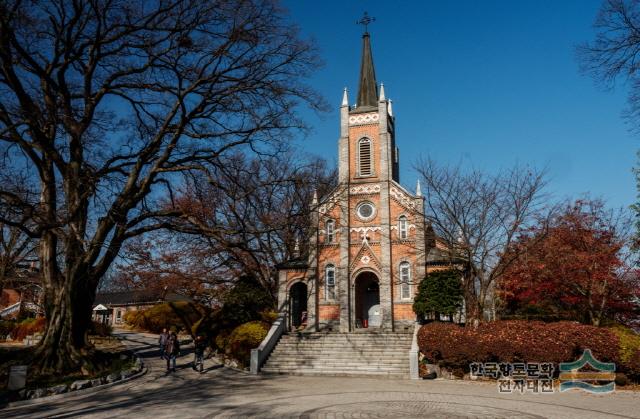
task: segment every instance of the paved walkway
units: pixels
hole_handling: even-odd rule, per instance
[[[54,401],[40,401],[36,404],[12,409],[0,410],[0,417],[30,418],[37,417],[53,417],[57,418],[80,417],[101,418],[111,417],[144,418],[207,418],[211,417],[308,418],[389,417],[394,418],[417,417],[455,418],[459,417],[562,418],[602,418],[613,417],[640,418],[640,393],[620,391],[607,395],[594,395],[576,391],[543,395],[529,394],[498,394],[496,384],[455,381],[422,381],[328,377],[252,376],[211,364],[203,374],[193,372],[189,365],[192,355],[188,354],[179,359],[177,373],[167,375],[157,352],[155,335],[122,333],[128,344],[137,349],[147,358],[148,373],[139,379],[92,394],[77,395]]]

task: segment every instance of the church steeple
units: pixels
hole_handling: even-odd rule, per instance
[[[368,32],[363,33],[363,44],[359,82],[359,86],[357,102],[357,108],[376,108],[378,105],[378,101],[377,86],[370,42],[370,36]]]

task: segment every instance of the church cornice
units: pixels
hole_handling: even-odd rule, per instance
[[[375,195],[379,194],[381,190],[381,186],[378,184],[364,184],[366,185],[352,186],[350,187],[349,191],[351,195]]]
[[[348,120],[349,122],[349,126],[372,125],[378,125],[380,118],[379,114],[376,108],[376,112],[359,113],[355,114],[351,113]]]

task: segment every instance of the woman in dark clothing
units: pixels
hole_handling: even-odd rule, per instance
[[[178,338],[176,332],[171,332],[166,344],[165,349],[166,358],[167,364],[167,372],[176,372],[176,359],[180,353],[180,346]]]

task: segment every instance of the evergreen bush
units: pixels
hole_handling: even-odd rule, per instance
[[[266,336],[269,329],[270,325],[261,321],[252,321],[236,327],[229,337],[226,350],[227,354],[230,355],[238,361],[241,365],[245,366],[249,364],[250,360],[251,349],[257,348]]]
[[[463,292],[461,282],[461,276],[460,271],[453,269],[430,272],[419,284],[417,293],[414,300],[413,307],[414,312],[421,318],[432,316],[438,321],[441,314],[451,317],[462,308]]]

